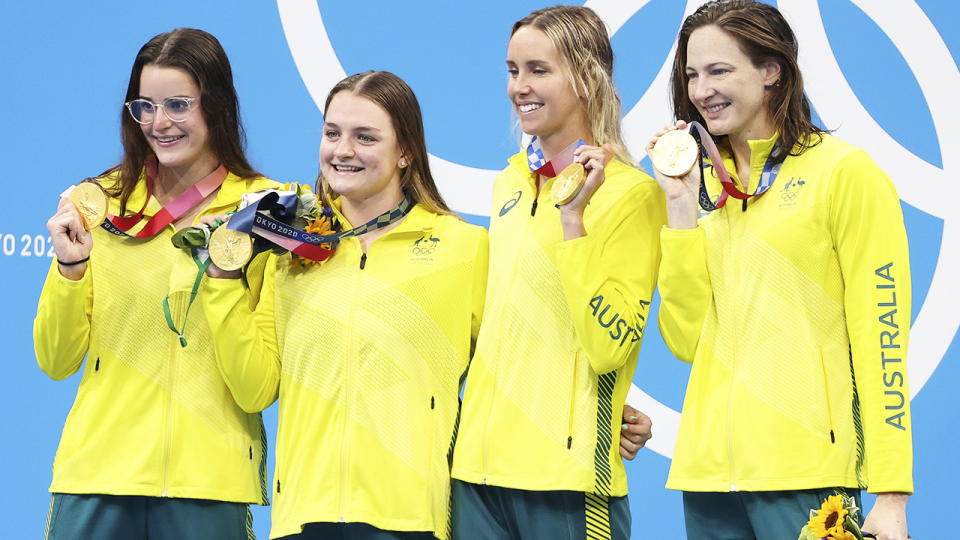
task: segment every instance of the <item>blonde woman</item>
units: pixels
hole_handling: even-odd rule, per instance
[[[634,167],[620,136],[620,101],[612,82],[613,54],[604,24],[592,10],[583,7],[561,6],[535,11],[514,24],[507,50],[508,94],[524,132],[535,137],[528,148],[512,157],[495,182],[490,227],[490,277],[483,323],[467,380],[460,427],[453,460],[454,532],[456,538],[542,538],[629,537],[630,520],[626,478],[619,450],[622,408],[631,382],[657,276],[659,258],[658,233],[665,220],[663,196],[653,179]],[[571,201],[557,206],[550,197],[556,174],[572,159],[587,170],[585,185]]]

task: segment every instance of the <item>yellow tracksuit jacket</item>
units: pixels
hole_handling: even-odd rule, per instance
[[[198,270],[190,255],[170,245],[174,227],[170,225],[150,239],[121,238],[99,228],[93,231],[93,247],[85,276],[80,281],[69,281],[58,272],[56,260],[52,263],[40,298],[34,326],[34,341],[38,364],[52,379],[61,380],[84,368],[81,383],[65,425],[54,465],[50,492],[63,493],[162,496],[268,504],[265,470],[266,442],[259,414],[247,414],[235,403],[216,366],[210,331],[200,309],[191,310],[184,334],[189,344],[184,349],[166,323],[161,301],[168,295],[174,322],[180,329]],[[235,208],[244,192],[278,187],[277,183],[264,178],[245,180],[230,174],[203,214],[218,214]],[[127,209],[139,210],[147,195],[143,178],[128,201]],[[139,230],[162,206],[151,196],[142,221],[131,232]],[[109,212],[119,214],[119,200],[111,199]]]
[[[900,205],[893,184],[864,151],[825,134],[821,143],[797,156],[787,157],[771,190],[744,206],[732,198],[724,208],[702,216],[695,230],[662,230],[660,329],[669,348],[681,359],[693,363],[667,488],[690,491],[760,491],[834,487],[869,488],[870,492],[912,491],[911,421],[905,362],[911,311],[911,288],[907,241]],[[776,138],[751,142],[750,191],[754,189]],[[711,194],[721,190],[715,176],[707,177]],[[735,170],[732,160],[727,159],[727,170]]]
[[[215,334],[219,366],[237,401],[248,411],[259,411],[280,397],[271,538],[299,533],[304,524],[314,522],[364,522],[382,529],[402,531],[432,531],[439,538],[449,537],[449,459],[459,404],[459,384],[467,366],[482,314],[487,267],[487,234],[483,228],[467,224],[456,217],[435,215],[417,204],[398,226],[374,241],[364,255],[356,237],[345,238],[329,260],[310,269],[291,268],[289,255],[268,258],[260,291],[245,292],[238,280],[209,280],[199,296]]]
[[[627,484],[618,445],[623,404],[631,383],[655,285],[659,260],[658,235],[666,217],[662,192],[649,176],[615,159],[605,167],[605,182],[592,197],[583,217],[588,236],[563,242],[559,210],[550,200],[551,179],[537,196],[536,177],[528,168],[525,153],[515,155],[495,183],[490,228],[490,273],[484,321],[466,384],[461,423],[454,455],[453,477],[467,482],[530,490],[570,490],[618,496],[627,494]]]

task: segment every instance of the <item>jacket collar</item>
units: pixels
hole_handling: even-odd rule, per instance
[[[742,188],[748,191],[753,189],[758,185],[760,177],[769,155],[773,150],[779,138],[779,133],[777,132],[770,138],[766,139],[748,140],[748,144],[751,152],[750,167],[750,178],[746,179],[740,179],[732,153],[726,146],[718,148],[722,157],[724,164],[732,179],[740,183]]]

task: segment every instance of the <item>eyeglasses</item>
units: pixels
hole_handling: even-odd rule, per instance
[[[145,125],[153,123],[155,119],[157,109],[161,108],[166,117],[170,120],[177,123],[184,122],[192,109],[194,104],[200,97],[171,97],[163,100],[163,103],[154,103],[146,99],[135,99],[124,104],[135,121]]]

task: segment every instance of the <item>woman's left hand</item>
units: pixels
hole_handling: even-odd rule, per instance
[[[909,496],[905,493],[879,493],[873,507],[867,516],[861,530],[875,535],[878,540],[907,540],[906,502]]]

